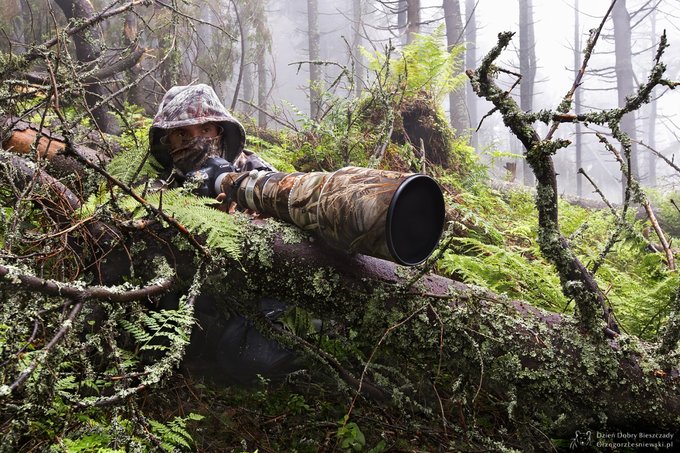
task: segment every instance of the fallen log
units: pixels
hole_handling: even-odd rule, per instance
[[[436,409],[430,389],[436,385],[448,420],[455,420],[462,405],[470,418],[481,407],[500,409],[508,425],[521,425],[531,419],[535,426],[538,420],[551,436],[572,436],[577,429],[628,429],[652,432],[680,429],[680,376],[677,363],[671,368],[661,369],[650,345],[630,336],[620,335],[611,340],[584,334],[572,317],[553,313],[436,275],[427,274],[413,283],[419,272],[380,259],[334,251],[306,240],[296,241],[289,227],[269,221],[253,227],[247,236],[252,238],[245,259],[219,276],[214,276],[210,291],[217,294],[246,294],[253,298],[274,297],[350,327],[367,358],[374,347],[377,351],[374,362],[365,364],[366,380],[384,382],[380,369],[392,368],[409,381],[413,399]],[[397,401],[403,393],[384,387],[380,389]],[[452,392],[456,379],[461,379],[464,385]],[[398,387],[405,382],[391,382]]]
[[[0,134],[2,149],[17,154],[26,156],[34,159],[44,159],[49,161],[48,169],[50,174],[58,178],[74,174],[80,177],[85,177],[84,166],[66,152],[67,145],[64,137],[40,126],[12,116],[0,116]],[[104,151],[81,145],[74,145],[79,153],[88,160],[94,163],[99,164],[108,162],[111,158]]]

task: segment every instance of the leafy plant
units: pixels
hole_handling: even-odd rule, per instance
[[[168,351],[188,344],[189,340],[188,332],[193,323],[193,317],[187,312],[180,310],[161,310],[143,312],[138,320],[135,323],[125,319],[120,320],[120,323],[126,331],[132,335],[138,345],[139,351]]]
[[[390,71],[383,70],[390,57],[389,53],[379,53],[372,54],[363,49],[362,53],[367,59],[369,68],[378,73],[385,84],[404,85],[404,97],[417,97],[421,91],[428,93],[434,100],[436,104],[440,104],[448,93],[460,88],[465,84],[466,78],[457,63],[457,59],[464,51],[464,45],[454,46],[449,52],[445,40],[445,27],[443,23],[430,34],[413,34],[414,38],[412,42],[402,48],[400,57],[393,60],[388,66],[394,69]]]
[[[153,420],[149,420],[152,433],[160,439],[160,447],[164,450],[170,452],[186,450],[192,449],[193,441],[191,434],[187,430],[187,423],[190,421],[199,421],[205,419],[202,415],[191,413],[185,417],[176,417],[164,424]]]

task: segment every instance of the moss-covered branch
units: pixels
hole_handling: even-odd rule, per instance
[[[526,150],[526,157],[537,179],[537,191],[536,202],[539,218],[539,245],[543,254],[557,269],[565,295],[575,300],[578,318],[582,326],[590,331],[598,331],[598,319],[604,318],[609,329],[617,331],[616,324],[607,307],[601,292],[594,278],[572,251],[566,239],[560,233],[558,209],[558,196],[556,174],[551,156],[559,149],[569,145],[565,140],[552,140],[542,141],[532,124],[532,118],[523,112],[515,101],[494,82],[493,62],[510,42],[513,33],[500,33],[498,44],[490,51],[477,71],[467,70],[468,76],[476,93],[494,104],[501,114],[506,125],[523,144]]]

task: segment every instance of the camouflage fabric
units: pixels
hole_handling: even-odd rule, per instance
[[[251,172],[245,179],[240,174],[230,174],[221,181],[223,193],[234,194],[238,206],[281,219],[313,232],[327,243],[337,249],[361,253],[391,260],[404,265],[416,265],[425,260],[437,246],[444,223],[444,201],[440,187],[433,179],[425,175],[354,167],[345,167],[333,173],[316,172],[306,173]]]
[[[235,160],[244,149],[246,136],[244,128],[228,111],[221,102],[211,86],[203,84],[188,86],[176,86],[167,91],[160,104],[149,132],[149,136],[151,153],[165,169],[170,169],[173,163],[168,144],[162,139],[169,129],[212,122],[216,123],[222,128],[221,151],[221,157],[231,161]]]
[[[221,157],[221,136],[212,138],[206,137],[194,137],[183,141],[180,146],[170,149],[170,153],[174,167],[183,174],[186,174],[197,169],[204,167],[206,160],[210,157]]]

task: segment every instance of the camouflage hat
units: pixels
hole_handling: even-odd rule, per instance
[[[164,168],[172,167],[172,160],[167,143],[162,143],[161,139],[169,129],[212,122],[219,124],[222,128],[222,156],[231,162],[239,155],[245,146],[245,131],[243,127],[228,111],[220,101],[212,87],[204,84],[199,84],[188,86],[175,86],[166,92],[160,104],[149,132],[150,148],[152,154]]]

